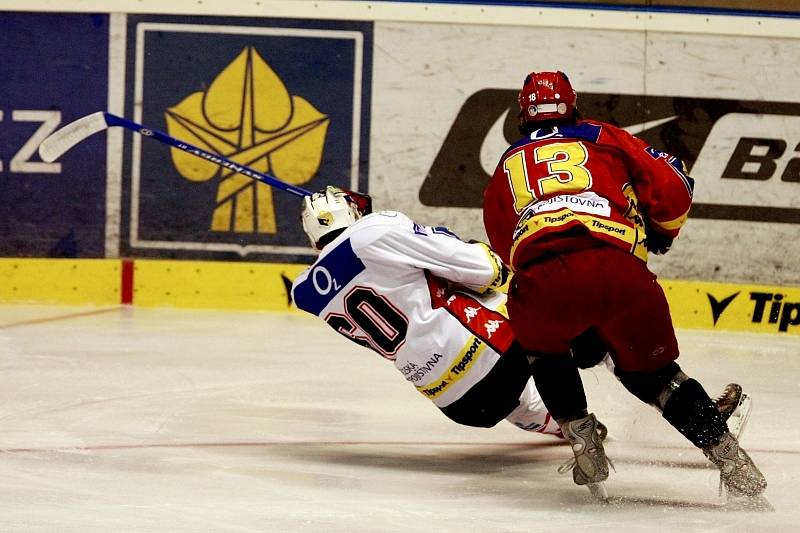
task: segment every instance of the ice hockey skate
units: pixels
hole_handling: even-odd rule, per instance
[[[767,485],[766,479],[747,454],[740,446],[736,438],[729,432],[724,434],[719,443],[703,450],[706,457],[720,469],[721,483],[727,491],[729,496],[738,497],[757,497],[764,491]]]
[[[558,468],[560,473],[565,473],[571,466],[574,482],[579,485],[587,485],[594,499],[605,501],[609,498],[604,484],[609,474],[609,462],[605,454],[602,441],[608,431],[603,431],[602,439],[600,428],[605,428],[597,420],[594,414],[564,423],[562,428],[565,438],[570,442],[575,458]]]
[[[735,383],[729,383],[717,398],[713,400],[714,404],[727,423],[729,430],[733,436],[739,439],[744,431],[752,409],[752,401],[749,395],[743,391],[741,386]]]

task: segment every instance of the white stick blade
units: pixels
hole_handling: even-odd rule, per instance
[[[41,158],[44,162],[53,162],[74,146],[95,133],[103,130],[108,127],[104,116],[104,112],[100,111],[86,116],[71,123],[58,130],[45,139],[40,145],[38,150]]]

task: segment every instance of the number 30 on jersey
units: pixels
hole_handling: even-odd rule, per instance
[[[336,331],[361,345],[372,349],[388,359],[395,360],[395,355],[406,339],[408,327],[408,319],[386,298],[367,287],[357,286],[344,296],[344,314],[332,313],[325,317],[325,321]]]

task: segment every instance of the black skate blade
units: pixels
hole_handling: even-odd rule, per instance
[[[604,482],[598,482],[596,483],[589,483],[586,485],[589,490],[591,496],[594,501],[601,503],[608,503],[609,499],[609,496]]]

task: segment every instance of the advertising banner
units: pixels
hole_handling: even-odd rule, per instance
[[[37,14],[2,12],[0,18],[0,163],[0,256],[70,257],[103,257],[106,210],[106,149],[104,136],[98,136],[82,144],[62,160],[54,163],[43,163],[36,153],[39,143],[61,125],[106,107],[108,91],[108,16],[81,14]]]
[[[796,237],[800,215],[800,99],[796,90],[796,58],[800,56],[800,39],[696,34],[685,31],[632,31],[561,27],[244,17],[3,13],[0,46],[4,82],[0,88],[0,229],[0,254],[11,256],[115,256],[303,263],[313,256],[299,222],[300,199],[139,135],[102,133],[83,142],[55,163],[43,163],[35,152],[39,142],[58,126],[104,108],[313,192],[328,183],[373,194],[376,208],[403,210],[421,223],[449,226],[464,238],[485,238],[481,216],[482,190],[502,151],[516,139],[516,94],[525,75],[532,70],[564,70],[579,93],[578,105],[585,116],[616,124],[685,161],[696,182],[695,203],[685,228],[669,254],[650,258],[660,278],[778,285],[799,283],[800,242]]]
[[[715,283],[671,280],[660,283],[664,289],[669,301],[675,326],[679,328],[708,329],[787,334],[800,335],[800,288],[795,287]]]
[[[668,255],[650,259],[661,277],[776,284],[800,281],[800,240],[796,239],[800,221],[800,98],[796,90],[796,69],[788,68],[800,54],[800,40],[601,30],[572,30],[563,28],[395,23],[379,23],[375,31],[375,81],[370,186],[376,206],[402,210],[426,224],[447,224],[464,238],[485,238],[481,216],[482,192],[501,154],[519,135],[516,130],[517,94],[527,72],[538,70],[562,70],[569,75],[578,93],[578,107],[586,117],[610,122],[636,134],[655,147],[684,159],[695,181],[695,203],[684,231]]]
[[[309,22],[289,20],[131,16],[127,18],[126,71],[126,114],[135,121],[313,192],[331,183],[351,190],[367,190],[370,112],[372,28],[370,23]],[[312,252],[299,221],[301,199],[225,169],[213,163],[135,135],[125,145],[121,254],[149,257],[307,261]]]

